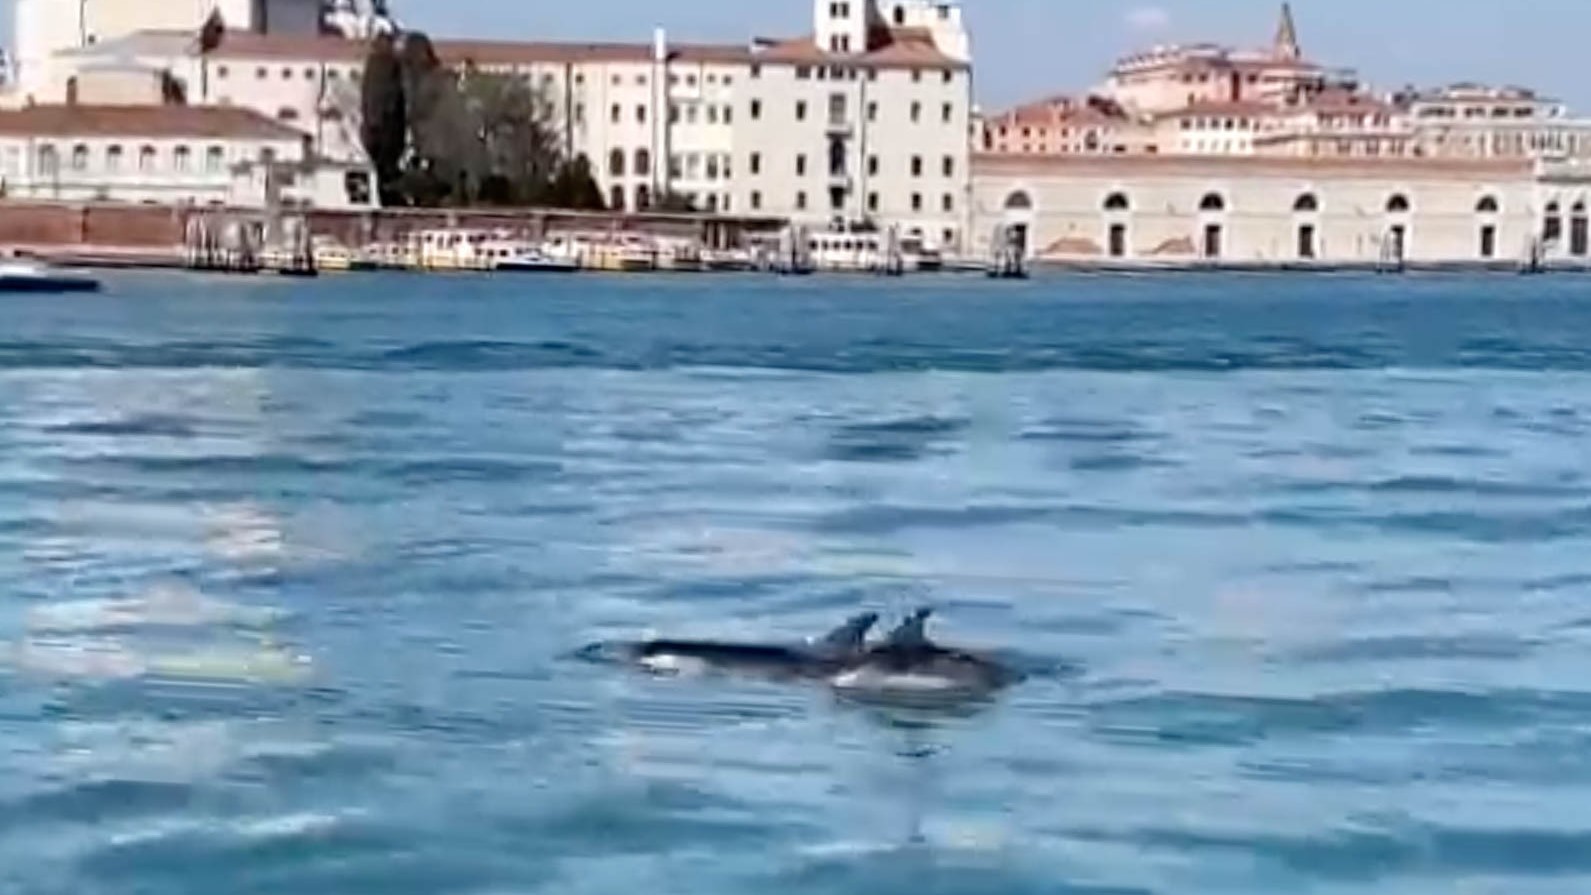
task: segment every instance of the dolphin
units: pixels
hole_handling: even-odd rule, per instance
[[[582,649],[578,655],[589,660],[617,662],[662,675],[734,674],[776,680],[822,679],[842,668],[845,662],[863,651],[867,634],[880,619],[876,612],[863,612],[855,615],[822,637],[803,643],[786,645],[697,640],[663,639],[598,643]]]
[[[937,644],[928,637],[925,626],[933,614],[933,609],[921,608],[912,613],[881,642],[850,654],[828,677],[829,685],[841,695],[867,700],[921,702],[962,701],[986,699],[1026,679],[1026,673],[990,657]]]

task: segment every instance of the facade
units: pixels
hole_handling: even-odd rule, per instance
[[[297,130],[246,110],[172,106],[40,106],[0,111],[0,188],[8,198],[171,205],[185,204],[260,207],[267,204],[267,190],[280,189],[285,203],[346,208],[338,196],[343,186],[329,171],[305,170],[307,143]]]
[[[611,207],[635,210],[655,206],[664,195],[686,197],[699,210],[784,217],[812,227],[894,225],[947,249],[963,246],[970,217],[971,48],[958,5],[948,0],[814,0],[812,34],[794,39],[715,45],[674,43],[660,30],[647,42],[629,44],[437,40],[434,45],[443,62],[467,77],[471,71],[512,74],[527,79],[546,99],[568,155],[585,154]],[[198,25],[172,30],[145,29],[53,50],[44,74],[30,84],[39,101],[64,102],[87,87],[90,70],[118,67],[140,82],[173,80],[190,103],[246,108],[304,132],[318,157],[354,165],[365,158],[358,136],[359,86],[367,46],[363,40],[276,27],[286,14],[266,3],[273,11],[268,24],[229,29],[217,47],[201,54],[195,38]]]
[[[983,247],[997,226],[1020,227],[1035,258],[1060,261],[1174,266],[1207,263],[1269,265],[1290,264],[1475,263],[1516,264],[1538,255],[1549,261],[1591,264],[1586,205],[1591,199],[1591,165],[1536,163],[1521,159],[1480,160],[1256,158],[1213,157],[1043,158],[989,155],[975,158],[975,230]]]

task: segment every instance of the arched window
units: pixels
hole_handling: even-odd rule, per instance
[[[622,176],[625,172],[625,154],[622,149],[616,148],[610,151],[608,170],[611,176]]]
[[[1225,199],[1218,193],[1211,192],[1204,195],[1200,201],[1199,210],[1205,212],[1217,212],[1224,211],[1226,207]]]
[[[55,146],[50,144],[45,144],[37,150],[38,167],[45,173],[55,173],[59,167],[59,161],[58,152]]]
[[[1118,191],[1108,195],[1104,201],[1103,206],[1106,211],[1115,211],[1120,212],[1130,210],[1130,202],[1126,194]]]
[[[1475,209],[1477,213],[1489,214],[1498,212],[1499,206],[1497,199],[1493,196],[1487,195],[1480,198],[1477,203]]]
[[[185,171],[189,170],[191,158],[191,150],[186,146],[179,146],[174,149],[173,156],[174,168],[178,171]]]
[[[639,176],[644,176],[650,174],[651,170],[651,158],[649,150],[645,148],[640,148],[635,151],[634,156],[634,173]]]
[[[106,170],[113,173],[118,172],[121,168],[123,157],[123,148],[119,145],[112,145],[106,149]]]
[[[1317,212],[1319,208],[1318,200],[1315,194],[1306,192],[1298,196],[1294,202],[1293,209],[1295,213],[1306,213]]]
[[[651,207],[651,197],[649,187],[643,184],[635,188],[635,206],[636,210],[645,210]]]
[[[1554,242],[1561,239],[1563,227],[1560,204],[1556,199],[1546,204],[1542,233],[1543,242]]]
[[[1011,211],[1020,211],[1031,210],[1033,206],[1032,198],[1027,192],[1019,190],[1008,195],[1004,203],[1004,209]]]
[[[1576,200],[1571,209],[1571,213],[1577,215],[1583,215],[1587,213],[1587,205],[1584,199]]]
[[[609,204],[610,210],[621,211],[625,209],[625,194],[622,186],[615,185],[610,188]]]
[[[1386,211],[1389,213],[1407,213],[1410,209],[1410,203],[1407,197],[1400,193],[1391,196],[1386,203]]]
[[[83,171],[88,168],[89,156],[89,150],[86,144],[78,144],[74,146],[71,162],[72,169],[76,171]]]
[[[155,167],[157,153],[155,147],[148,145],[144,145],[140,150],[138,167],[140,171],[152,171]]]
[[[206,161],[206,169],[213,173],[218,172],[224,167],[224,149],[220,146],[212,146],[207,150]]]

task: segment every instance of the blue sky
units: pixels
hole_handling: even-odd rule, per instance
[[[1322,62],[1357,68],[1370,82],[1391,86],[1471,79],[1531,85],[1591,113],[1591,79],[1588,75],[1586,37],[1591,34],[1591,0],[1293,0],[1305,53]],[[1158,41],[1198,39],[1260,44],[1270,40],[1280,3],[1273,0],[962,0],[974,33],[979,100],[991,106],[1093,84],[1116,54]],[[645,39],[654,24],[662,24],[680,37],[739,40],[751,33],[788,33],[809,28],[811,0],[584,0],[570,5],[522,0],[393,0],[394,9],[414,26],[449,34],[515,35],[520,37]]]
[[[1591,115],[1591,78],[1587,75],[1585,37],[1591,34],[1591,0],[1293,0],[1305,51],[1319,61],[1356,68],[1378,85],[1429,84],[1468,79],[1529,85],[1564,99]],[[1261,44],[1270,38],[1280,4],[1274,0],[963,0],[974,34],[980,102],[993,107],[1044,94],[1074,90],[1093,84],[1116,54],[1158,41],[1201,40]],[[654,24],[662,24],[679,38],[739,41],[751,34],[791,34],[809,29],[811,0],[580,0],[572,4],[525,0],[390,0],[394,10],[410,24],[440,34],[529,39],[648,39]],[[6,26],[10,24],[10,0],[0,0]]]

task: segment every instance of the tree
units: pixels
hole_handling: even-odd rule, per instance
[[[384,204],[397,204],[401,197],[398,187],[402,164],[409,140],[408,112],[403,71],[392,36],[381,33],[373,40],[365,63],[361,100],[362,113],[361,140],[376,172],[379,190]]]
[[[606,210],[606,203],[593,174],[589,158],[583,153],[560,163],[550,186],[547,203],[556,207],[580,210]]]

